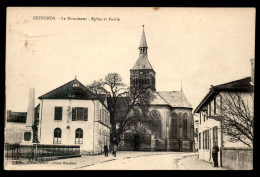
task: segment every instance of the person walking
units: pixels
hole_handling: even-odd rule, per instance
[[[115,144],[113,147],[113,153],[114,157],[116,157],[117,147]]]
[[[219,148],[216,144],[216,142],[214,142],[214,145],[212,151],[212,155],[214,163],[214,167],[218,167],[218,156]]]
[[[108,149],[107,142],[104,146],[105,157],[108,157]]]

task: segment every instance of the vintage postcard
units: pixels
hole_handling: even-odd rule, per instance
[[[255,8],[204,8],[98,7],[8,7],[6,29],[6,92],[4,170],[236,170],[240,169],[253,170],[253,148],[255,63]]]

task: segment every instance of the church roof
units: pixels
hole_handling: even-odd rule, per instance
[[[150,104],[153,105],[169,105],[169,103],[157,92],[153,92],[154,96],[153,94],[154,97],[151,102]]]
[[[146,41],[145,33],[143,29],[142,33],[140,45],[139,47],[148,47]]]
[[[98,99],[98,96],[93,94],[92,93],[92,92],[88,90],[85,86],[76,79],[73,80],[49,92],[39,97],[39,99],[82,99],[86,100],[93,99]]]
[[[153,69],[148,59],[147,54],[140,54],[138,59],[132,69],[132,70],[147,69]]]
[[[182,91],[157,91],[158,94],[172,107],[177,107],[192,108],[192,106],[188,101],[186,97]]]

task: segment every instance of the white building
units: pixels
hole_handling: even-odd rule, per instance
[[[211,87],[208,93],[194,111],[194,113],[197,113],[199,117],[198,140],[198,146],[199,158],[209,162],[213,162],[212,156],[212,152],[213,142],[216,142],[218,147],[223,148],[238,148],[249,147],[241,142],[232,142],[228,140],[229,136],[222,131],[223,129],[220,121],[216,117],[223,115],[222,110],[223,106],[223,102],[229,93],[239,93],[242,99],[246,102],[249,108],[253,113],[253,107],[254,105],[252,97],[254,93],[254,72],[252,72],[252,76],[248,77],[238,80],[223,84]],[[221,164],[221,155],[222,154],[218,153],[219,157],[218,158],[219,164]],[[251,141],[244,140],[248,143],[252,145]],[[254,68],[251,69],[254,70]]]
[[[103,151],[103,147],[106,142],[109,147],[110,126],[110,115],[107,106],[106,95],[94,95],[81,83],[76,79],[71,81],[39,97],[40,101],[39,122],[38,135],[40,144],[50,144],[73,145],[80,145],[81,154],[97,154]]]

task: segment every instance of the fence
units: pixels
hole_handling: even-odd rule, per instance
[[[5,144],[5,158],[15,160],[23,158],[31,160],[38,160],[39,158],[48,157],[61,156],[65,156],[80,155],[80,146],[60,145],[51,145],[37,144],[29,145],[11,144]]]
[[[237,170],[252,170],[253,168],[253,149],[251,148],[233,148],[223,147],[225,148],[221,148],[222,166],[230,169]]]

